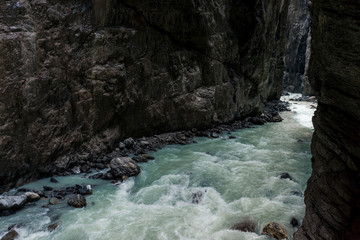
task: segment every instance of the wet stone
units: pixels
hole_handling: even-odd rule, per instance
[[[15,239],[20,235],[13,229],[10,231],[5,235],[0,239],[2,240],[13,240]]]
[[[292,178],[289,173],[283,172],[285,173],[281,173],[280,178],[281,179],[287,179],[292,180]]]
[[[54,183],[58,183],[58,180],[52,177],[50,178],[50,182]]]
[[[232,230],[236,230],[246,232],[255,232],[255,224],[256,226],[255,222],[248,220],[246,221],[245,221],[237,223],[231,227]]]

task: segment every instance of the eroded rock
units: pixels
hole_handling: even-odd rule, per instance
[[[135,161],[128,157],[118,157],[113,159],[112,159],[110,163],[110,167],[112,175],[114,178],[119,179],[123,176],[134,176],[139,174],[140,172],[140,167],[137,166]]]
[[[264,227],[261,234],[266,235],[267,235],[272,238],[275,238],[279,240],[285,239],[289,239],[287,235],[286,230],[277,223],[273,222],[270,223]]]
[[[14,240],[19,236],[18,232],[13,229],[10,231],[5,235],[0,239],[2,240]]]
[[[28,198],[24,195],[19,195],[21,196],[0,196],[0,212],[7,210],[19,209],[20,208],[26,203],[27,199]]]

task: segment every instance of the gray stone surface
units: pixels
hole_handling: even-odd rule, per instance
[[[62,1],[54,0],[0,0],[0,166],[0,192],[50,174],[56,169],[66,169],[113,147],[115,140],[185,129],[203,128],[261,112],[265,99],[274,99],[280,97],[284,66],[283,58],[286,38],[287,1],[234,1],[226,0],[204,1],[164,1],[66,0]]]
[[[313,171],[308,183],[305,194],[306,212],[304,220],[300,229],[295,235],[295,239],[331,240],[360,239],[360,131],[359,123],[360,117],[360,64],[360,2],[345,0],[318,0],[311,3],[312,26],[312,54],[309,70],[309,78],[318,99],[317,111],[313,120],[315,131],[312,142],[312,152],[313,156],[312,163]]]

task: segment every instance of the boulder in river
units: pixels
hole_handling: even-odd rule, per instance
[[[53,197],[49,199],[49,204],[54,205],[58,204],[59,203],[59,199],[55,197]]]
[[[255,222],[249,220],[245,220],[247,221],[244,221],[237,223],[231,227],[232,230],[236,230],[246,232],[255,232],[255,224],[256,226]]]
[[[123,176],[134,176],[139,174],[141,170],[140,171],[140,167],[138,167],[135,161],[128,157],[116,157],[111,160],[110,165],[111,172],[113,176],[115,179],[119,179]]]
[[[78,192],[80,193],[78,194],[85,195],[91,195],[92,193],[92,189],[91,185],[87,185],[85,186],[81,186],[81,188],[79,188]]]
[[[27,202],[32,202],[37,201],[41,198],[40,197],[37,193],[31,192],[27,192],[23,194],[27,197]]]
[[[290,224],[294,227],[298,227],[299,225],[299,223],[297,219],[293,217],[290,222]]]
[[[19,195],[21,196],[0,196],[0,212],[7,210],[16,209],[20,208],[26,203],[27,199],[28,198],[24,195]]]
[[[194,193],[193,192],[191,202],[194,204],[199,204],[202,199],[203,195],[203,192],[202,191],[198,191]]]
[[[5,235],[0,239],[2,240],[13,240],[15,239],[20,235],[13,229],[10,231]]]
[[[292,180],[292,178],[289,173],[285,172],[283,173],[281,173],[280,178],[281,179],[287,179]]]
[[[79,194],[77,194],[70,197],[70,198],[67,203],[68,203],[69,206],[72,206],[76,208],[81,208],[86,206],[87,204],[86,199],[83,195]]]
[[[58,183],[58,180],[52,177],[50,178],[50,182],[54,183]]]
[[[274,222],[270,222],[269,224],[264,227],[262,233],[260,234],[267,235],[272,238],[275,238],[279,240],[285,239],[289,239],[286,232],[284,228],[279,225],[278,223]]]
[[[51,232],[55,230],[60,224],[59,222],[56,222],[48,226],[48,231]]]

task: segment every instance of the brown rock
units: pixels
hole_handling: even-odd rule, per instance
[[[61,223],[58,222],[54,223],[48,226],[48,231],[51,232],[55,230],[60,224]]]
[[[54,205],[58,204],[59,203],[59,199],[55,197],[53,197],[49,199],[49,204]]]
[[[128,157],[117,157],[113,159],[112,159],[110,163],[110,167],[112,175],[115,179],[121,179],[123,175],[124,176],[134,176],[139,174],[140,172],[140,168],[137,166],[135,161]]]
[[[246,221],[245,221],[237,223],[231,227],[232,230],[236,230],[246,232],[255,232],[255,224],[256,226],[255,222],[248,220]]]
[[[263,230],[261,234],[266,235],[267,235],[272,238],[275,238],[279,240],[285,239],[289,239],[286,232],[284,228],[281,227],[278,223],[272,222],[271,222],[263,228]]]
[[[13,229],[10,231],[5,235],[0,239],[2,240],[13,240],[15,239],[20,235]]]

